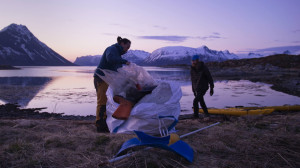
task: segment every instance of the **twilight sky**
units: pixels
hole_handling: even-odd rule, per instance
[[[291,46],[300,45],[300,0],[186,0],[67,0],[0,0],[0,29],[1,29],[13,23],[25,25],[38,39],[63,56],[67,59],[73,62],[78,56],[93,55],[102,55],[105,48],[115,43],[118,35],[122,37],[130,39],[132,43],[131,49],[143,50],[150,52],[161,47],[170,46],[177,46],[198,47],[205,45],[214,50],[228,50],[235,53],[270,47],[287,46]]]

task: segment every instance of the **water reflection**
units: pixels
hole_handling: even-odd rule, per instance
[[[154,79],[158,80],[162,80],[179,81],[189,81],[190,79],[190,72],[188,70],[174,71],[160,71],[156,70],[154,71],[148,71],[149,73]]]
[[[27,106],[28,104],[36,95],[41,90],[51,81],[51,78],[47,77],[0,77],[0,100],[5,103],[17,103],[22,106]]]
[[[263,83],[257,82],[256,83],[246,80],[232,81],[234,80],[224,81],[215,81],[214,95],[212,96],[209,95],[209,91],[205,96],[205,100],[208,107],[213,108],[220,108],[240,106],[245,106],[249,107],[254,106],[273,106],[288,105],[292,105],[299,104],[300,98],[296,96],[289,95],[281,92],[276,91],[271,89],[271,85]],[[190,111],[192,108],[192,102],[194,97],[192,93],[190,85],[186,85],[181,87],[184,95],[181,100],[181,105],[184,110]]]
[[[31,108],[48,107],[43,111],[59,113],[63,113],[69,115],[95,115],[96,103],[96,93],[93,84],[93,72],[96,67],[23,67],[22,71],[10,71],[6,74],[1,71],[0,78],[0,103],[18,103],[25,107]],[[290,105],[299,104],[300,98],[272,90],[268,84],[262,83],[254,83],[246,80],[236,81],[230,80],[228,81],[224,80],[222,81],[215,81],[215,94],[211,97],[207,92],[205,99],[208,107],[219,108],[223,108],[229,106],[270,106],[290,104]],[[168,81],[180,85],[182,90],[183,95],[180,101],[182,113],[192,113],[192,102],[194,98],[191,87],[189,69],[172,68],[146,67],[145,69],[158,81]]]
[[[96,94],[93,83],[93,78],[91,74],[84,76],[68,76],[54,77],[50,85],[49,85],[39,92],[30,102],[27,107],[29,108],[44,107],[48,108],[43,111],[58,113],[62,113],[70,115],[95,115],[96,103]]]

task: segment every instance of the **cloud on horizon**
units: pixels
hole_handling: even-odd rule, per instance
[[[221,39],[222,37],[218,35],[210,35],[208,36],[199,36],[195,38],[197,38],[205,41],[208,40]]]
[[[189,38],[191,37],[188,36],[139,36],[137,37],[143,39],[158,40],[166,41],[177,42],[182,42],[188,39]]]
[[[158,40],[174,42],[183,42],[188,39],[196,39],[205,40],[203,41],[209,40],[222,39],[225,37],[221,37],[220,34],[221,33],[213,32],[215,33],[211,33],[214,35],[202,36],[198,36],[194,37],[190,36],[137,36],[138,38],[145,39]]]
[[[102,33],[102,34],[110,36],[119,36],[124,37],[122,36],[131,37],[135,37],[140,39],[153,40],[157,40],[170,42],[174,42],[178,43],[183,42],[189,39],[197,39],[205,41],[209,40],[224,39],[226,38],[222,37],[221,38],[221,34],[217,32],[213,32],[211,35],[203,36],[179,36],[175,35],[157,36],[137,36],[129,34],[122,34],[118,35],[114,33]],[[157,26],[153,26],[159,29],[166,29],[168,28]]]

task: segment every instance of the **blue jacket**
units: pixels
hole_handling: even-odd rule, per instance
[[[122,64],[126,64],[127,60],[121,58],[121,55],[124,54],[123,47],[117,43],[116,43],[107,48],[106,49],[103,54],[99,64],[96,70],[95,69],[94,77],[98,78],[99,77],[95,74],[97,73],[103,76],[104,76],[104,73],[100,70],[98,68],[102,69],[106,69],[114,71],[117,71],[118,68],[122,67]]]

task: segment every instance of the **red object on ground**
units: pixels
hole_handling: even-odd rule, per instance
[[[137,91],[138,89],[139,91],[143,89],[141,88],[140,84],[136,84]]]
[[[129,118],[130,114],[134,104],[131,102],[120,96],[117,95],[113,97],[113,99],[115,102],[120,104],[119,106],[113,114],[112,116],[113,118],[121,120],[125,120]]]

